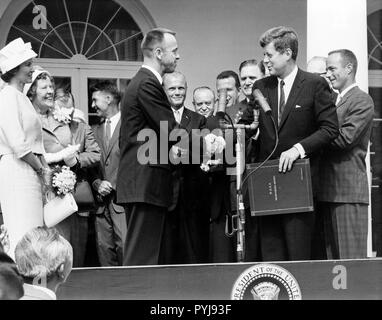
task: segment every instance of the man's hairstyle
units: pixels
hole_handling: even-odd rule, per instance
[[[243,68],[250,65],[257,66],[262,74],[263,75],[265,75],[265,67],[263,61],[264,60],[260,60],[259,62],[255,59],[248,59],[250,60],[245,60],[240,64],[239,69],[239,74]]]
[[[214,92],[210,87],[206,86],[198,86],[200,87],[196,87],[193,91],[193,102],[194,100],[194,96],[196,92],[196,91],[201,90],[210,90],[208,91],[212,92],[213,96],[213,101],[215,101],[215,94]]]
[[[226,79],[232,77],[235,81],[235,86],[237,89],[238,91],[240,88],[240,83],[239,78],[236,72],[235,72],[231,70],[227,70],[222,72],[217,76],[216,80]]]
[[[186,78],[184,74],[178,71],[175,71],[171,73],[165,73],[163,77],[163,87],[166,80],[167,79],[173,77],[177,77],[184,78],[185,80],[185,85],[187,89],[187,82]]]
[[[105,92],[111,94],[113,97],[117,105],[118,105],[121,100],[121,94],[116,85],[110,81],[106,81],[108,80],[97,83],[90,88],[91,93],[93,93],[97,91]]]
[[[245,60],[242,62],[241,63],[239,67],[239,72],[241,72],[242,68],[243,68],[250,65],[258,66],[258,63],[256,59],[247,59],[249,60]]]
[[[29,279],[42,278],[46,277],[47,279],[56,273],[60,265],[68,261],[72,261],[73,257],[73,251],[69,242],[61,236],[55,228],[37,227],[26,233],[16,246],[15,251],[15,260],[21,275],[25,278]]]
[[[260,36],[260,46],[263,48],[272,42],[273,42],[276,51],[281,52],[279,53],[284,53],[287,48],[291,49],[292,53],[292,59],[295,60],[297,59],[298,51],[298,40],[297,33],[292,28],[281,26],[275,27],[268,30]]]
[[[47,72],[42,72],[44,73],[39,74],[33,82],[29,89],[27,93],[27,97],[31,100],[29,101],[33,101],[36,96],[38,81],[41,80],[45,80],[49,79],[51,82],[54,89],[55,83],[53,77],[48,74]]]
[[[164,36],[166,33],[171,34],[175,36],[176,33],[174,31],[164,28],[155,28],[147,32],[142,41],[141,45],[141,49],[144,56],[146,56],[151,57],[152,51],[159,43],[159,45],[163,42]]]
[[[352,64],[354,72],[354,75],[356,75],[357,70],[358,66],[358,62],[356,57],[354,53],[350,50],[346,49],[340,49],[336,50],[329,52],[328,56],[336,53],[340,54],[343,62],[343,66],[345,66],[350,63],[351,64]]]

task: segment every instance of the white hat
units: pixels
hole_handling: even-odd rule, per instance
[[[30,42],[26,43],[21,38],[17,38],[9,43],[4,48],[0,50],[0,69],[3,74],[22,64],[24,62],[28,60],[37,56],[37,54],[32,50]]]
[[[23,92],[26,95],[28,92],[30,88],[35,81],[38,76],[43,73],[47,73],[50,77],[51,76],[49,72],[45,70],[38,66],[36,66],[34,67],[38,69],[35,69],[33,72],[32,77],[32,81],[31,83],[27,83],[24,85]]]

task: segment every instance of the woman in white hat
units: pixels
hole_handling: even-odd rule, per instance
[[[59,87],[54,94],[54,80],[48,72],[40,67],[33,72],[31,85],[27,84],[24,88],[24,92],[31,101],[41,118],[43,130],[43,142],[46,153],[44,155],[47,162],[53,165],[57,164],[69,166],[77,174],[77,181],[83,180],[87,180],[87,168],[93,166],[100,161],[100,151],[90,127],[85,123],[73,122],[74,102],[72,94]],[[88,229],[88,213],[78,203],[80,214],[75,213],[59,223],[55,226],[62,236],[70,242],[73,248],[74,256],[73,263],[75,267],[82,267],[84,263]]]
[[[24,85],[32,81],[32,60],[37,54],[31,49],[31,45],[18,38],[0,50],[0,61],[1,77],[7,84],[0,92],[0,199],[5,227],[8,231],[10,244],[9,255],[14,257],[14,250],[17,243],[27,231],[35,227],[43,225],[43,189],[50,185],[50,170],[43,156],[45,152],[42,139],[42,127],[40,119],[29,99],[23,93]]]

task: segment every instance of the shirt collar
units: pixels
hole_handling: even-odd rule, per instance
[[[182,108],[177,109],[177,110],[172,107],[171,108],[174,114],[176,111],[179,111],[180,117],[181,120],[183,114],[184,108],[184,106],[180,107]]]
[[[40,286],[36,285],[32,285],[30,284],[24,283],[24,288],[29,287],[30,289],[31,290],[37,292],[39,291],[46,294],[47,295],[53,300],[57,300],[56,293],[51,290],[45,287]]]
[[[146,65],[142,65],[142,68],[145,68],[151,71],[156,77],[162,86],[163,81],[162,77],[155,69],[150,66]]]
[[[342,99],[346,94],[348,92],[353,88],[357,86],[356,82],[355,84],[354,82],[353,84],[349,86],[344,90],[340,93],[339,94],[341,97]]]
[[[120,119],[121,115],[120,110],[119,112],[115,114],[115,115],[110,118],[109,119],[111,123],[118,123],[118,122]]]
[[[295,66],[291,73],[288,75],[283,79],[282,79],[278,77],[278,81],[280,84],[281,80],[284,80],[285,85],[291,87],[296,77],[298,70],[298,68],[299,67]]]

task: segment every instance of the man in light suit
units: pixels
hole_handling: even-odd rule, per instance
[[[282,27],[275,27],[265,32],[260,39],[260,44],[264,51],[264,62],[271,75],[255,82],[253,88],[261,91],[268,101],[278,130],[279,143],[271,159],[279,159],[279,172],[285,172],[290,170],[297,159],[308,157],[310,160],[313,188],[316,193],[318,173],[318,165],[320,150],[338,136],[338,122],[334,104],[331,99],[329,85],[322,77],[303,71],[297,67],[298,41],[296,32],[292,28]],[[311,258],[311,239],[314,221],[314,216],[312,212],[276,215],[259,217],[259,223],[261,254],[264,261],[287,260],[306,260]],[[259,147],[258,160],[263,161],[270,155],[275,145],[276,138],[274,126],[270,117],[260,110],[259,123]],[[249,113],[249,123],[253,122],[251,112]]]
[[[357,58],[351,50],[341,49],[329,53],[327,61],[327,76],[334,88],[339,91],[336,105],[340,128],[340,135],[325,148],[323,157],[320,166],[320,187],[318,197],[320,201],[320,212],[323,216],[325,222],[324,227],[326,250],[329,259],[343,259],[366,258],[367,254],[367,241],[369,192],[365,159],[370,138],[374,108],[374,104],[372,98],[357,86],[355,80],[357,68]]]
[[[96,235],[96,243],[99,260],[101,266],[118,266],[122,265],[123,251],[123,243],[126,236],[126,220],[124,208],[115,203],[115,193],[120,154],[119,144],[120,116],[119,104],[121,97],[117,87],[109,81],[103,81],[91,88],[92,96],[92,107],[96,109],[97,115],[103,119],[101,123],[93,127],[94,134],[97,142],[101,150],[101,160],[92,177],[92,185],[98,196],[99,203],[96,215],[95,225]]]
[[[127,228],[124,251],[124,265],[154,265],[162,263],[165,256],[164,239],[164,228],[172,196],[172,182],[171,165],[166,161],[161,161],[160,156],[163,152],[167,157],[169,153],[168,134],[177,125],[166,95],[162,87],[163,74],[174,72],[179,59],[178,48],[174,32],[166,29],[153,29],[146,34],[141,45],[144,58],[143,65],[126,88],[121,105],[121,125],[119,141],[121,155],[116,187],[117,203],[125,207]],[[146,162],[142,161],[142,148],[145,142],[138,139],[138,135],[142,129],[150,130],[157,139],[158,144],[153,147],[157,150],[156,159]],[[159,139],[161,133],[165,139]]]
[[[172,258],[169,259],[168,263],[206,263],[208,255],[208,242],[209,222],[208,199],[198,192],[202,187],[200,163],[192,163],[192,158],[190,153],[180,158],[181,162],[175,165],[172,172],[173,192],[172,204],[169,209],[170,224],[166,225],[172,233],[170,246],[173,250]],[[166,74],[163,78],[163,86],[170,103],[175,119],[181,127],[190,132],[194,129],[204,130],[206,123],[206,118],[185,107],[184,102],[186,97],[187,87],[186,77],[181,73],[176,71],[175,72]],[[188,150],[192,150],[191,142]]]

